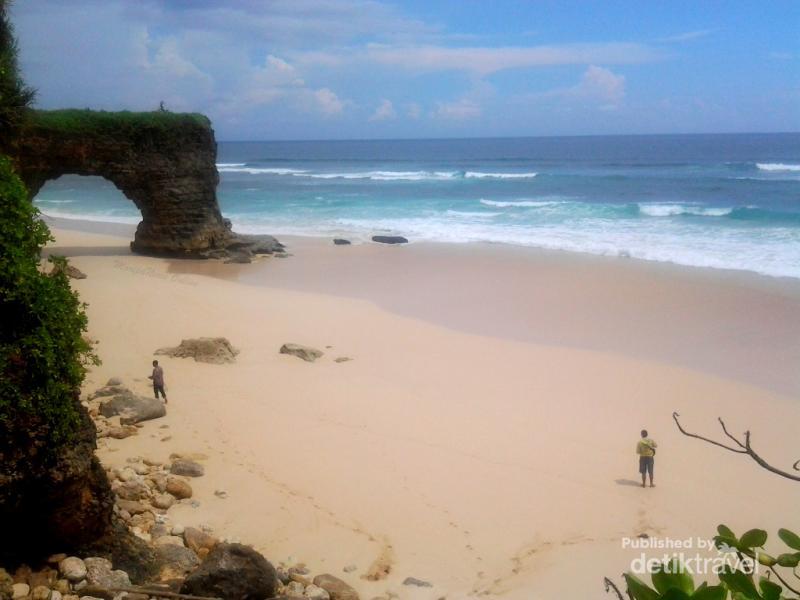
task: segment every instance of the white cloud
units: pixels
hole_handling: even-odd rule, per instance
[[[626,81],[624,76],[615,74],[610,70],[605,68],[592,65],[587,68],[582,77],[580,82],[573,90],[576,94],[599,99],[609,104],[614,105],[618,104],[624,98]]]
[[[432,117],[449,120],[463,120],[475,118],[480,116],[482,111],[480,105],[472,99],[465,98],[452,102],[438,102],[436,108],[432,113]]]
[[[421,106],[417,103],[413,102],[406,105],[406,115],[411,119],[417,119],[421,117],[422,111]]]
[[[363,48],[354,48],[336,53],[328,52],[302,52],[295,55],[297,61],[308,65],[331,66],[341,66],[362,62],[368,62],[415,72],[461,71],[483,76],[510,69],[529,68],[560,65],[575,65],[599,63],[608,64],[637,64],[659,60],[662,55],[657,51],[647,46],[634,43],[607,43],[603,44],[571,44],[524,47],[451,47],[427,45],[423,46],[391,46],[380,44],[370,44]]]
[[[371,121],[381,121],[394,119],[397,115],[392,102],[384,98],[369,119]]]
[[[716,29],[706,29],[702,30],[697,30],[685,32],[665,37],[660,38],[656,41],[664,43],[681,43],[696,40],[710,35],[716,32]]]
[[[333,116],[341,113],[344,109],[344,103],[334,92],[327,88],[322,88],[313,92],[313,96],[319,111],[328,116]]]

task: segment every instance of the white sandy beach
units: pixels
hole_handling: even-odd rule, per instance
[[[162,356],[169,398],[167,418],[146,424],[138,437],[102,441],[99,453],[104,464],[118,466],[137,454],[164,460],[173,452],[205,454],[206,476],[193,482],[200,507],[181,505],[169,510],[174,523],[211,525],[219,535],[252,544],[273,562],[306,563],[314,573],[330,572],[351,583],[366,600],[392,592],[403,598],[462,598],[481,595],[514,599],[603,598],[602,577],[618,577],[641,551],[621,548],[624,536],[711,537],[720,521],[740,530],[758,526],[773,532],[797,512],[800,486],[761,470],[754,462],[680,435],[670,419],[678,410],[686,427],[720,438],[716,418],[722,415],[735,433],[751,428],[754,443],[766,458],[788,470],[800,454],[796,441],[800,410],[800,283],[619,260],[462,246],[338,247],[312,240],[291,239],[291,257],[241,265],[184,263],[131,255],[125,237],[58,229],[52,252],[66,254],[89,278],[72,282],[88,306],[90,329],[103,363],[89,374],[86,393],[117,375],[146,395],[153,351],[191,337],[226,336],[241,352],[235,365],[213,365]],[[642,426],[659,442],[655,489],[639,488],[635,445]],[[277,353],[285,341],[322,348],[326,355],[314,364]],[[378,562],[390,572],[377,582],[363,578]],[[409,575],[433,583],[429,589],[401,585]],[[213,495],[218,488],[229,492],[224,500]]]

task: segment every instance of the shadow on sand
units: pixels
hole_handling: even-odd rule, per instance
[[[637,481],[628,479],[616,479],[615,482],[617,485],[628,486],[641,487],[641,481]]]
[[[54,246],[50,247],[46,247],[43,252],[43,256],[51,256],[51,255],[68,257],[95,256],[130,256],[132,253],[128,247],[124,246]]]

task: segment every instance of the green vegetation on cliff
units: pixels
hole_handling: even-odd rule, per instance
[[[37,128],[42,128],[54,133],[93,135],[101,135],[106,134],[116,136],[145,131],[149,129],[169,130],[193,125],[206,129],[211,126],[207,117],[198,113],[175,113],[161,110],[149,112],[132,112],[128,111],[110,112],[85,109],[63,109],[65,110],[33,111],[28,125]]]
[[[97,360],[83,334],[87,325],[87,317],[76,293],[71,289],[64,269],[55,269],[49,276],[40,271],[40,255],[42,248],[51,238],[49,230],[39,218],[38,211],[28,199],[25,187],[13,172],[10,160],[0,156],[0,282],[0,310],[5,324],[0,330],[0,433],[0,454],[4,454],[8,445],[20,442],[19,436],[30,436],[34,432],[21,430],[21,424],[37,422],[43,426],[42,443],[49,449],[70,439],[79,419],[75,398],[80,389],[87,366]],[[57,265],[65,259],[52,259]]]
[[[45,455],[70,439],[79,425],[79,405],[76,401],[87,365],[97,360],[89,345],[82,337],[88,323],[83,306],[71,288],[63,269],[55,269],[50,276],[40,271],[41,250],[52,236],[28,197],[26,188],[14,172],[12,162],[0,155],[0,313],[3,317],[3,325],[0,329],[0,461],[30,444],[28,456]],[[12,142],[29,111],[34,92],[24,84],[17,67],[17,49],[8,15],[8,0],[0,0],[0,137],[6,143]],[[54,259],[57,267],[65,259]],[[5,469],[0,468],[0,480]]]

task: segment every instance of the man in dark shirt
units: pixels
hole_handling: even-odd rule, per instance
[[[165,404],[167,403],[167,399],[164,388],[164,376],[162,367],[160,367],[157,359],[152,361],[153,368],[152,375],[148,377],[153,381],[154,394],[157,400],[160,392]]]

